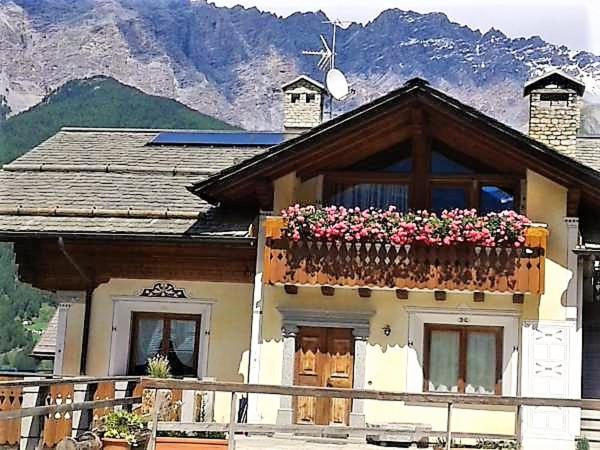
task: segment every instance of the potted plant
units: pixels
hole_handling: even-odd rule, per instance
[[[198,432],[194,433],[170,432],[164,432],[156,438],[156,450],[221,450],[228,447],[228,442],[225,438],[224,433],[218,432]]]
[[[142,446],[147,440],[149,436],[149,431],[147,425],[147,418],[127,411],[113,411],[103,417],[103,423],[98,431],[102,438],[103,448],[107,450],[128,450],[134,447]]]
[[[151,389],[144,389],[142,396],[142,413],[148,415],[152,413],[158,392],[162,400],[158,414],[158,420],[163,421],[178,421],[180,416],[180,402],[174,401],[172,389],[161,389],[157,390]],[[148,367],[147,372],[149,377],[165,379],[171,377],[170,365],[166,356],[158,354],[148,360]]]

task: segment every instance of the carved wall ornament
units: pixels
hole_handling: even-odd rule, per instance
[[[146,288],[141,291],[140,296],[147,297],[177,298],[187,298],[187,296],[184,289],[175,287],[172,283],[162,282],[156,282],[152,288]]]

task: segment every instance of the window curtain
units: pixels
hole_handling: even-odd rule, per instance
[[[452,331],[432,330],[430,336],[429,369],[429,391],[444,392],[458,392],[459,360],[459,355],[460,333],[456,331]]]
[[[349,207],[358,207],[362,209],[366,209],[372,207],[386,209],[390,206],[396,206],[399,211],[406,211],[408,208],[408,188],[404,185],[382,184],[358,184],[353,186],[335,185],[334,189],[335,194],[331,197],[330,202],[332,205]]]
[[[194,370],[194,352],[197,322],[194,320],[170,320],[170,336],[168,357],[174,374],[193,374]]]
[[[154,356],[160,352],[163,338],[163,320],[157,319],[140,319],[137,323],[137,337],[135,341],[136,345],[135,352],[135,370],[139,373],[145,373],[145,369],[147,364],[148,359]]]
[[[476,332],[469,332],[467,336],[466,374],[465,393],[486,394],[495,394],[496,372],[496,335],[492,333]]]

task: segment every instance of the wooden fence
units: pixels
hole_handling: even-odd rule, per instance
[[[236,424],[238,394],[258,394],[339,398],[357,400],[395,401],[426,405],[445,405],[447,409],[446,431],[442,432],[428,432],[428,437],[442,437],[445,441],[447,450],[451,449],[452,438],[477,438],[515,440],[520,441],[520,429],[522,406],[529,406],[581,408],[591,410],[600,410],[600,400],[587,400],[522,397],[511,397],[484,395],[434,393],[406,393],[386,391],[333,388],[324,388],[251,384],[144,378],[141,383],[145,389],[173,389],[231,393],[229,423],[197,423],[159,422],[157,413],[161,400],[156,401],[154,407],[151,438],[147,450],[155,450],[156,435],[158,431],[183,431],[190,432],[203,431],[224,432],[228,433],[229,450],[235,449],[235,433],[308,433],[338,435],[366,434],[376,429],[367,427],[304,425],[258,424]],[[515,408],[515,433],[511,435],[495,435],[487,433],[452,433],[452,412],[455,405],[505,406]],[[406,432],[395,428],[376,428],[377,432],[390,434]]]
[[[5,445],[16,445],[21,437],[32,438],[26,430],[19,430],[21,418],[33,417],[40,420],[40,445],[51,448],[63,438],[89,429],[97,419],[115,407],[140,404],[147,394],[153,394],[151,434],[148,450],[154,450],[157,432],[162,431],[196,432],[201,431],[224,432],[228,434],[229,449],[235,448],[235,433],[309,433],[331,435],[365,435],[374,431],[388,435],[407,432],[393,427],[379,427],[261,424],[237,423],[238,394],[254,394],[340,398],[354,400],[394,401],[425,405],[444,405],[447,410],[446,431],[427,431],[426,438],[439,437],[445,440],[448,450],[454,438],[520,439],[521,407],[534,406],[578,408],[600,411],[600,400],[585,400],[432,393],[406,393],[385,391],[228,383],[212,381],[161,379],[130,377],[73,377],[75,378],[17,379],[0,381],[0,392],[12,397],[8,402],[3,398],[0,413],[1,435],[5,440]],[[180,416],[169,422],[158,421],[158,412],[161,408],[164,394],[174,400],[181,399],[186,392],[221,392],[230,393],[230,414],[228,423],[214,423],[210,417],[206,422],[193,422]],[[511,435],[497,435],[486,433],[460,433],[452,431],[452,420],[453,408],[457,405],[513,407],[515,412],[515,433]],[[117,384],[127,384],[125,395],[117,399]],[[82,411],[91,411],[86,420],[81,414]]]
[[[44,447],[52,448],[65,437],[90,428],[97,420],[115,407],[141,403],[141,390],[140,377],[74,377],[33,379],[16,376],[3,376],[0,382],[0,446],[17,446],[22,438],[38,440]],[[29,429],[23,429],[22,418],[32,417],[38,420],[34,427],[32,420]],[[93,413],[83,415],[84,411]]]

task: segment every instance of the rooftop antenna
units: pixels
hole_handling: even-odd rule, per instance
[[[329,100],[329,115],[331,120],[333,113],[333,99],[340,101],[346,98],[350,92],[347,80],[344,74],[339,70],[335,68],[336,46],[336,37],[337,27],[351,23],[338,20],[321,22],[331,24],[333,28],[331,47],[328,43],[326,38],[322,35],[320,35],[322,46],[321,50],[302,51],[302,55],[316,56],[320,57],[317,67],[323,71],[327,71],[325,78],[325,83],[330,96]]]

